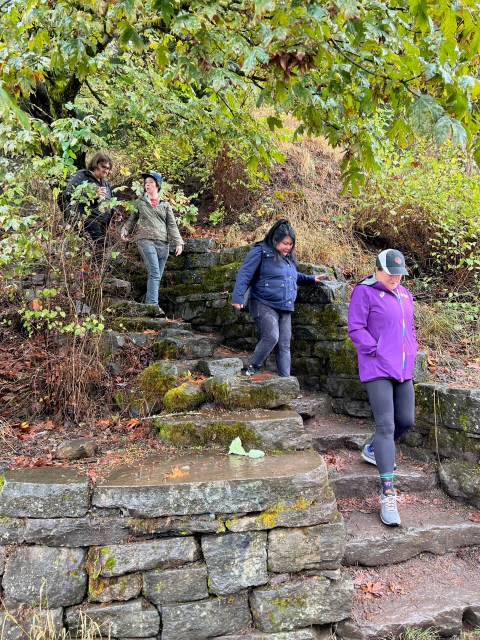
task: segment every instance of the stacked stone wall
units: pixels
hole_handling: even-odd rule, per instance
[[[301,263],[299,270],[308,274],[326,273],[327,278],[320,283],[310,286],[299,286],[295,311],[292,318],[293,336],[291,348],[292,358],[292,374],[298,378],[303,389],[310,390],[324,390],[331,394],[334,410],[362,417],[370,415],[365,393],[357,374],[355,349],[348,338],[346,329],[349,293],[347,285],[339,269]],[[250,247],[230,248],[219,248],[213,239],[203,240],[187,240],[183,256],[169,259],[160,291],[160,303],[170,316],[182,318],[191,324],[194,329],[205,332],[214,331],[221,333],[227,346],[252,352],[257,340],[257,333],[250,314],[236,311],[231,305],[231,295],[240,264]],[[266,366],[275,371],[274,359],[270,358]]]
[[[19,625],[28,631],[34,619],[49,618],[49,626],[59,633],[63,628],[74,634],[88,621],[98,626],[102,636],[116,638],[157,638],[161,640],[199,640],[249,632],[251,637],[269,637],[269,633],[305,630],[305,639],[318,637],[315,629],[350,616],[353,587],[351,580],[339,571],[345,548],[345,532],[322,458],[311,451],[253,461],[235,460],[216,454],[192,454],[172,462],[159,459],[131,468],[120,468],[92,488],[87,477],[77,470],[56,468],[8,471],[3,475],[0,496],[0,566],[1,596],[5,609],[0,609],[0,637],[4,640],[23,638]],[[184,481],[169,480],[166,471],[178,462],[192,476]]]

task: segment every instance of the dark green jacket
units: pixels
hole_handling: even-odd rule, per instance
[[[126,231],[129,236],[134,232],[134,238],[138,240],[141,239],[158,240],[171,243],[173,246],[184,245],[177,224],[170,205],[167,201],[161,200],[153,207],[150,203],[148,196],[144,194],[136,203],[136,211],[132,214],[127,222],[124,226],[122,231]]]

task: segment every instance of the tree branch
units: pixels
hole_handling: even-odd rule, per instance
[[[99,95],[91,86],[87,78],[86,77],[84,81],[91,93],[95,98],[101,105],[106,107],[108,106],[106,103]]]

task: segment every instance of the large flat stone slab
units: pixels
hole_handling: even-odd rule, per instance
[[[470,519],[471,512],[446,498],[439,490],[425,494],[415,495],[400,494],[398,506],[402,522],[401,527],[385,527],[380,521],[378,515],[379,508],[376,503],[372,508],[370,499],[358,505],[358,510],[350,510],[348,499],[339,501],[340,509],[345,508],[345,526],[347,537],[346,549],[343,563],[349,565],[378,566],[403,562],[425,552],[442,555],[456,550],[462,547],[480,545],[480,523]]]
[[[205,381],[204,386],[207,393],[217,405],[230,409],[255,409],[260,408],[273,409],[286,404],[300,394],[300,387],[296,377],[279,377],[268,374],[260,374],[251,378],[237,376],[221,378],[209,378]]]
[[[374,569],[350,569],[356,585],[352,617],[337,624],[336,636],[347,640],[375,640],[381,638],[399,637],[406,631],[413,628],[430,629],[443,637],[460,636],[462,629],[462,618],[480,606],[480,563],[478,557],[478,549],[471,549],[444,556],[435,556],[425,555],[400,564]],[[365,596],[362,586],[369,583],[377,585],[378,597]]]
[[[245,630],[250,627],[251,619],[246,592],[226,597],[212,598],[203,601],[180,604],[164,605],[162,609],[162,640],[204,640]]]
[[[240,515],[225,519],[225,526],[227,530],[235,532],[272,529],[276,527],[308,527],[335,520],[338,514],[336,499],[330,486],[327,486],[324,495],[316,502],[311,503],[302,498],[291,507],[283,507],[279,504],[255,515]]]
[[[241,591],[250,587],[268,583],[267,560],[267,533],[262,531],[241,533],[232,533],[219,536],[203,536],[201,541],[202,549],[208,570],[210,590],[217,595],[227,595]]]
[[[320,627],[312,627],[290,631],[270,634],[252,630],[241,635],[218,636],[215,640],[331,640],[332,636],[330,626],[322,628]]]
[[[195,601],[207,599],[209,595],[207,581],[207,570],[206,566],[202,564],[186,566],[177,569],[173,569],[161,570],[157,569],[143,573],[143,581],[144,595],[154,604],[158,606],[161,605]]]
[[[148,638],[158,636],[160,625],[160,616],[158,610],[144,599],[140,598],[126,602],[117,602],[106,605],[102,603],[98,605],[94,604],[66,609],[66,618],[69,629],[73,632],[77,631],[81,636],[82,616],[86,616],[98,626],[103,637],[124,638]]]
[[[323,453],[331,449],[346,448],[356,450],[362,449],[365,442],[370,441],[373,434],[373,426],[371,421],[352,418],[344,415],[336,414],[332,414],[328,416],[322,416],[308,422],[307,428],[312,438],[313,446],[316,451]]]
[[[337,580],[331,580],[323,576],[315,576],[297,580],[293,580],[276,585],[254,589],[250,599],[250,604],[255,625],[260,630],[268,633],[294,630],[310,625],[320,625],[341,620],[350,616],[352,603],[353,584],[348,576],[342,576]]]
[[[62,637],[63,619],[63,608],[49,609],[37,609],[23,604],[20,608],[7,611],[0,610],[0,633],[3,640],[26,640],[38,635],[40,629],[48,629],[52,637]]]
[[[192,536],[184,538],[180,537],[149,540],[98,548],[89,548],[90,564],[95,567],[95,574],[100,576],[107,577],[119,576],[134,571],[142,571],[160,568],[174,568],[187,563],[192,563],[200,558],[200,548],[198,543]]]
[[[280,573],[294,573],[310,569],[322,570],[337,569],[340,565],[345,549],[343,518],[339,514],[336,522],[309,527],[284,529],[278,528],[271,530],[268,537],[268,562],[270,571]]]
[[[118,468],[105,478],[98,481],[93,493],[92,502],[95,507],[119,508],[124,514],[149,517],[190,514],[256,512],[265,510],[279,503],[285,507],[297,504],[299,499],[314,501],[323,496],[328,482],[326,466],[321,456],[310,450],[300,452],[272,455],[257,459],[211,453],[200,453],[168,458],[154,457],[135,465],[126,465]],[[165,477],[176,467],[187,470],[188,475],[171,479]]]
[[[178,444],[194,446],[201,445],[205,446],[221,444],[227,447],[236,436],[240,436],[245,445],[251,444],[266,450],[299,450],[311,447],[311,438],[304,426],[302,417],[294,411],[289,409],[281,409],[275,410],[260,409],[241,412],[227,412],[217,413],[214,418],[204,413],[189,413],[185,415],[160,417],[155,419],[155,424],[159,428],[162,439]]]
[[[6,561],[2,584],[5,594],[15,601],[33,606],[40,606],[53,608],[78,604],[82,601],[85,595],[87,583],[87,574],[85,568],[85,549],[73,549],[42,547],[16,547]]]
[[[360,453],[348,450],[338,450],[327,457],[330,482],[332,488],[337,498],[352,497],[362,497],[380,492],[380,482],[377,467],[362,460]],[[437,485],[437,479],[433,466],[415,462],[402,457],[401,463],[397,456],[397,468],[395,472],[395,486],[404,493],[420,493],[434,489]]]
[[[79,517],[85,515],[89,507],[89,481],[86,475],[74,469],[54,467],[24,469],[6,471],[3,477],[3,486],[0,491],[0,515],[19,517],[42,518],[69,517]]]
[[[105,517],[88,516],[81,518],[69,518],[27,519],[25,523],[24,540],[28,543],[42,544],[50,546],[81,547],[110,545],[122,542],[131,536],[132,532],[124,518],[116,517]]]

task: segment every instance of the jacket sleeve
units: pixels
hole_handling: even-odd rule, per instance
[[[314,284],[315,282],[315,276],[313,275],[309,275],[298,272],[297,273],[297,284],[301,285],[308,284]]]
[[[57,201],[60,209],[68,216],[75,214],[75,211],[72,210],[72,205],[71,201],[72,195],[77,186],[84,182],[88,182],[83,172],[78,172],[71,177],[68,181],[63,191],[59,195]]]
[[[124,226],[122,228],[122,233],[125,232],[129,235],[131,234],[134,228],[138,221],[139,217],[139,202],[137,199],[135,211],[131,214],[128,220]]]
[[[171,206],[167,203],[165,203],[166,209],[166,216],[167,236],[170,242],[175,246],[183,245],[184,243],[179,231]]]
[[[418,343],[416,334],[416,330],[414,324],[414,304],[413,297],[410,291],[406,290],[408,294],[413,311],[412,316],[412,336],[418,346]]]
[[[243,304],[243,297],[262,261],[263,251],[260,246],[254,246],[245,258],[239,269],[232,295],[232,304]]]
[[[370,307],[368,293],[366,286],[358,285],[353,290],[350,302],[348,316],[348,333],[358,352],[365,355],[374,356],[377,348],[377,342],[368,329],[368,319]]]

